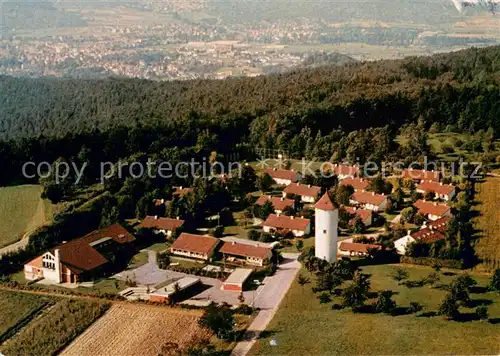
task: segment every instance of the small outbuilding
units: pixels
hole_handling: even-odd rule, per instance
[[[252,269],[246,269],[238,268],[233,271],[229,276],[224,283],[223,281],[222,290],[227,291],[242,292],[244,283],[248,280],[253,271]]]

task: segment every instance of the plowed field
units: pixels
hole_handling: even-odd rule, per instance
[[[63,355],[85,356],[90,355],[124,356],[133,355],[162,355],[177,354],[193,344],[210,337],[210,333],[198,325],[198,320],[203,314],[199,311],[173,309],[145,305],[122,304],[114,306],[102,317],[90,327],[63,351]]]

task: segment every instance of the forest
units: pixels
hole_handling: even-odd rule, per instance
[[[348,63],[343,65],[294,70],[290,73],[252,78],[233,78],[221,81],[207,80],[164,82],[116,78],[100,80],[86,79],[22,78],[0,77],[0,164],[7,168],[0,179],[1,186],[25,181],[20,178],[20,166],[27,161],[54,161],[60,158],[87,161],[113,161],[140,153],[149,154],[174,149],[198,152],[239,153],[254,147],[287,150],[294,157],[311,156],[322,158],[348,159],[355,157],[380,160],[392,155],[409,158],[413,153],[396,147],[392,141],[402,126],[419,123],[423,132],[432,125],[439,125],[442,130],[474,133],[488,131],[496,137],[500,131],[500,46],[481,49],[476,48],[428,57],[412,57],[401,60]]]

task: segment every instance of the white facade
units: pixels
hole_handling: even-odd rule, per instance
[[[308,224],[305,228],[304,230],[290,230],[296,238],[297,237],[302,237],[307,235],[310,234],[310,224]],[[263,227],[263,231],[267,233],[272,233],[278,230],[276,229],[278,228],[265,225]]]
[[[59,255],[59,251],[60,250],[56,249],[53,256],[50,252],[45,253],[42,258],[43,268],[43,277],[48,280],[54,283],[61,283],[60,259]]]
[[[393,242],[398,254],[403,255],[405,255],[407,247],[412,243],[416,241],[415,240],[409,233],[407,235]]]
[[[338,209],[332,210],[323,210],[316,208],[315,211],[315,256],[318,258],[323,259],[329,262],[334,262],[337,258],[337,253],[338,245],[337,247],[338,233]]]

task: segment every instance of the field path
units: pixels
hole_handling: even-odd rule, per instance
[[[36,227],[29,231],[24,234],[21,240],[10,245],[4,247],[0,249],[0,257],[4,255],[9,253],[19,251],[17,250],[23,249],[28,245],[31,234],[39,228],[40,227]]]
[[[277,311],[281,302],[288,291],[300,269],[301,265],[297,260],[299,254],[288,254],[284,253],[285,262],[280,265],[275,275],[265,284],[263,289],[259,291],[259,296],[258,301],[255,306],[260,308],[261,310],[243,336],[243,340],[238,343],[232,351],[231,356],[245,356],[250,350],[255,343],[262,331],[264,331],[273,318]]]

